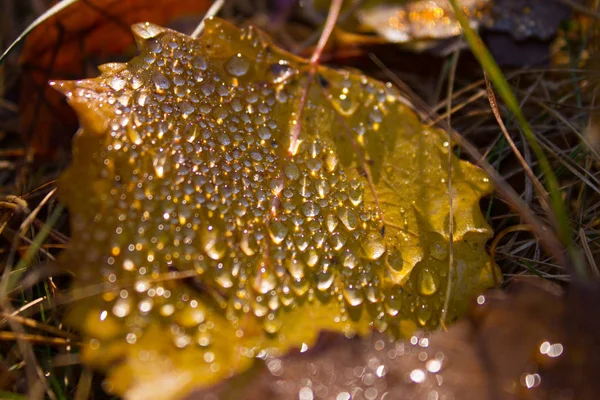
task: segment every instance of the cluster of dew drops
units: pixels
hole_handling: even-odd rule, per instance
[[[382,331],[401,309],[400,288],[382,289],[382,273],[401,256],[384,241],[379,213],[364,202],[365,179],[347,176],[330,144],[314,135],[303,141],[294,155],[283,148],[290,135],[289,125],[275,114],[276,107],[289,107],[303,85],[297,70],[283,60],[266,66],[267,55],[251,29],[242,33],[242,42],[258,55],[255,60],[236,52],[224,60],[212,55],[211,33],[198,42],[172,32],[145,41],[139,56],[127,65],[114,65],[101,79],[110,94],[94,93],[116,111],[109,122],[109,138],[103,150],[95,153],[100,178],[111,183],[102,200],[102,210],[92,214],[93,230],[83,221],[86,217],[74,216],[73,236],[78,238],[72,250],[81,265],[99,265],[103,281],[114,283],[116,289],[104,295],[106,306],[101,318],[126,319],[128,343],[134,343],[147,325],[158,318],[170,327],[174,343],[181,348],[191,345],[209,346],[214,325],[198,292],[210,293],[234,325],[241,314],[252,313],[262,321],[265,331],[275,335],[282,327],[282,315],[297,304],[334,301],[339,307],[339,322],[346,321],[348,309],[367,305],[374,324]],[[176,279],[161,279],[192,270],[196,278],[191,283]],[[119,289],[119,281],[134,280],[134,286]],[[98,279],[88,269],[79,279]]]

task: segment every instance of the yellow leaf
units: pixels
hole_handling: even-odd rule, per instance
[[[102,66],[100,78],[54,84],[77,110],[83,127],[75,139],[72,165],[60,179],[60,195],[71,211],[72,243],[60,262],[76,275],[74,287],[89,296],[75,304],[69,321],[83,333],[88,344],[82,351],[83,361],[108,372],[107,389],[132,398],[177,398],[194,388],[210,385],[249,368],[254,359],[312,345],[323,330],[365,335],[373,328],[398,336],[408,335],[418,327],[435,328],[439,324],[448,283],[449,198],[446,185],[449,144],[443,131],[425,128],[392,87],[355,73],[321,67],[311,76],[308,62],[276,48],[256,29],[240,30],[222,20],[211,19],[199,40],[147,23],[133,26],[141,54],[127,63]],[[446,320],[452,321],[464,312],[470,295],[492,286],[494,269],[484,247],[491,234],[477,203],[492,188],[481,170],[452,156],[455,279]],[[306,81],[312,76],[303,113],[298,112]],[[102,284],[111,290],[97,295],[92,289]],[[301,125],[296,141],[294,135],[296,123]]]

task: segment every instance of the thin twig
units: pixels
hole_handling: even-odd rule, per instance
[[[0,317],[5,318],[5,320],[0,322],[2,324],[8,320],[12,320],[23,325],[33,328],[42,330],[52,334],[58,336],[73,340],[77,339],[77,336],[69,332],[35,320],[17,315],[16,316],[14,312],[10,314],[4,313],[0,313]]]
[[[595,261],[586,236],[584,228],[579,228],[579,234],[582,246],[590,268],[595,276],[598,277],[600,276],[600,272],[597,266]]]
[[[343,0],[333,0],[331,4],[326,22],[323,31],[315,49],[311,57],[306,82],[300,101],[296,123],[293,125],[290,139],[290,143],[288,151],[292,155],[296,155],[299,145],[299,139],[298,141],[302,123],[302,117],[308,98],[308,93],[318,67],[320,59],[329,38],[334,28],[338,18]]]
[[[63,346],[80,345],[80,343],[74,342],[68,339],[55,337],[50,337],[39,335],[6,331],[0,331],[0,340],[20,340],[25,341],[31,343],[35,343],[55,345]]]
[[[453,241],[454,219],[454,210],[452,176],[452,165],[453,159],[452,140],[450,130],[447,131],[448,139],[448,150],[447,160],[448,164],[447,171],[447,186],[449,207],[448,242],[449,240],[448,265],[449,269],[445,297],[440,320],[440,324],[443,329],[446,329],[446,319],[449,311],[448,309],[450,304],[452,289],[452,280],[454,276],[454,250]],[[451,126],[452,95],[458,62],[459,53],[457,49],[452,56],[452,64],[448,80],[447,97],[447,125]]]
[[[494,116],[505,138],[522,167],[534,186],[539,197],[541,205],[547,213],[551,214],[551,208],[548,199],[548,194],[540,182],[535,175],[517,147],[508,132],[500,114],[498,104],[490,81],[486,73],[484,73],[487,93],[490,106]]]
[[[225,3],[225,0],[216,0],[211,6],[201,21],[196,28],[192,33],[190,37],[197,39],[202,33],[204,29],[206,19],[216,16],[217,15]]]

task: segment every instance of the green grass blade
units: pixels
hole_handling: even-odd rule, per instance
[[[31,23],[11,44],[3,53],[0,57],[0,65],[1,65],[10,52],[30,33],[38,26],[46,20],[51,17],[59,13],[59,12],[77,2],[79,0],[63,0],[52,7],[45,12]]]
[[[7,295],[11,288],[13,283],[18,282],[19,279],[29,266],[33,258],[37,253],[56,224],[64,209],[65,208],[60,202],[55,208],[30,245],[24,255],[19,261],[13,271],[8,267],[6,269],[0,285],[0,304],[6,299]]]
[[[10,392],[4,391],[0,391],[0,399],[11,400],[24,400],[26,399],[25,395],[24,395],[17,393]]]
[[[498,93],[519,124],[530,146],[537,158],[541,169],[545,177],[557,227],[559,237],[567,249],[574,267],[574,272],[581,278],[585,278],[588,274],[579,250],[575,246],[571,234],[571,230],[566,207],[562,199],[558,181],[547,158],[538,142],[532,129],[524,115],[515,96],[501,70],[478,34],[471,26],[463,10],[459,0],[450,0],[456,17],[462,28],[464,36],[470,46],[471,50],[490,79]]]

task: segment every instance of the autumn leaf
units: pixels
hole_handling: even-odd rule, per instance
[[[409,399],[453,398],[464,400],[519,399],[548,399],[561,394],[576,399],[598,399],[600,386],[595,378],[599,357],[597,338],[599,331],[598,321],[586,312],[571,312],[583,308],[583,302],[597,301],[599,288],[595,285],[587,287],[576,285],[566,297],[558,285],[531,276],[512,283],[506,291],[494,290],[479,296],[468,317],[454,325],[446,332],[418,332],[409,340],[391,340],[385,335],[375,333],[372,337],[348,340],[338,334],[320,338],[318,351],[294,352],[286,356],[266,360],[266,366],[211,388],[191,393],[186,399],[218,398],[222,400],[250,400],[267,398],[273,400],[294,400],[300,398],[331,399],[372,399],[376,398]]]
[[[415,46],[417,41],[427,41],[445,39],[460,35],[461,31],[460,25],[454,16],[450,3],[446,0],[439,0],[435,1],[413,1],[409,2],[389,1],[379,1],[380,4],[367,6],[356,13],[361,24],[378,33],[390,42],[401,43],[411,43]],[[463,0],[461,5],[468,16],[472,25],[476,27],[489,11],[491,0]],[[420,44],[425,47],[425,42]]]
[[[47,20],[28,36],[21,57],[23,72],[21,91],[21,122],[23,134],[38,156],[47,157],[53,155],[58,146],[71,138],[70,121],[75,121],[71,112],[55,91],[49,89],[46,84],[49,79],[80,79],[88,76],[93,62],[110,58],[134,55],[133,48],[134,40],[128,26],[139,21],[149,21],[163,25],[178,17],[195,14],[202,14],[210,7],[211,1],[152,0],[87,0],[78,2]]]
[[[222,20],[211,19],[199,41],[149,23],[132,27],[141,53],[127,64],[104,64],[100,78],[55,83],[79,115],[82,128],[75,139],[72,165],[61,178],[59,190],[71,213],[72,242],[60,263],[75,274],[74,293],[85,298],[75,303],[69,321],[83,333],[87,344],[82,350],[83,361],[107,372],[107,390],[133,398],[158,397],[181,397],[194,388],[209,386],[249,368],[256,359],[314,345],[320,331],[340,332],[346,336],[364,335],[374,328],[393,337],[407,336],[419,328],[437,328],[443,312],[449,275],[449,225],[454,226],[452,291],[445,318],[450,322],[466,312],[469,297],[493,285],[496,271],[484,247],[492,233],[477,204],[492,189],[484,173],[452,155],[452,196],[447,191],[450,146],[445,132],[423,126],[393,87],[354,72],[319,67],[314,75],[308,62],[275,47],[255,28],[240,30]],[[302,114],[297,114],[304,92],[306,101]],[[450,197],[454,219],[450,225]]]

